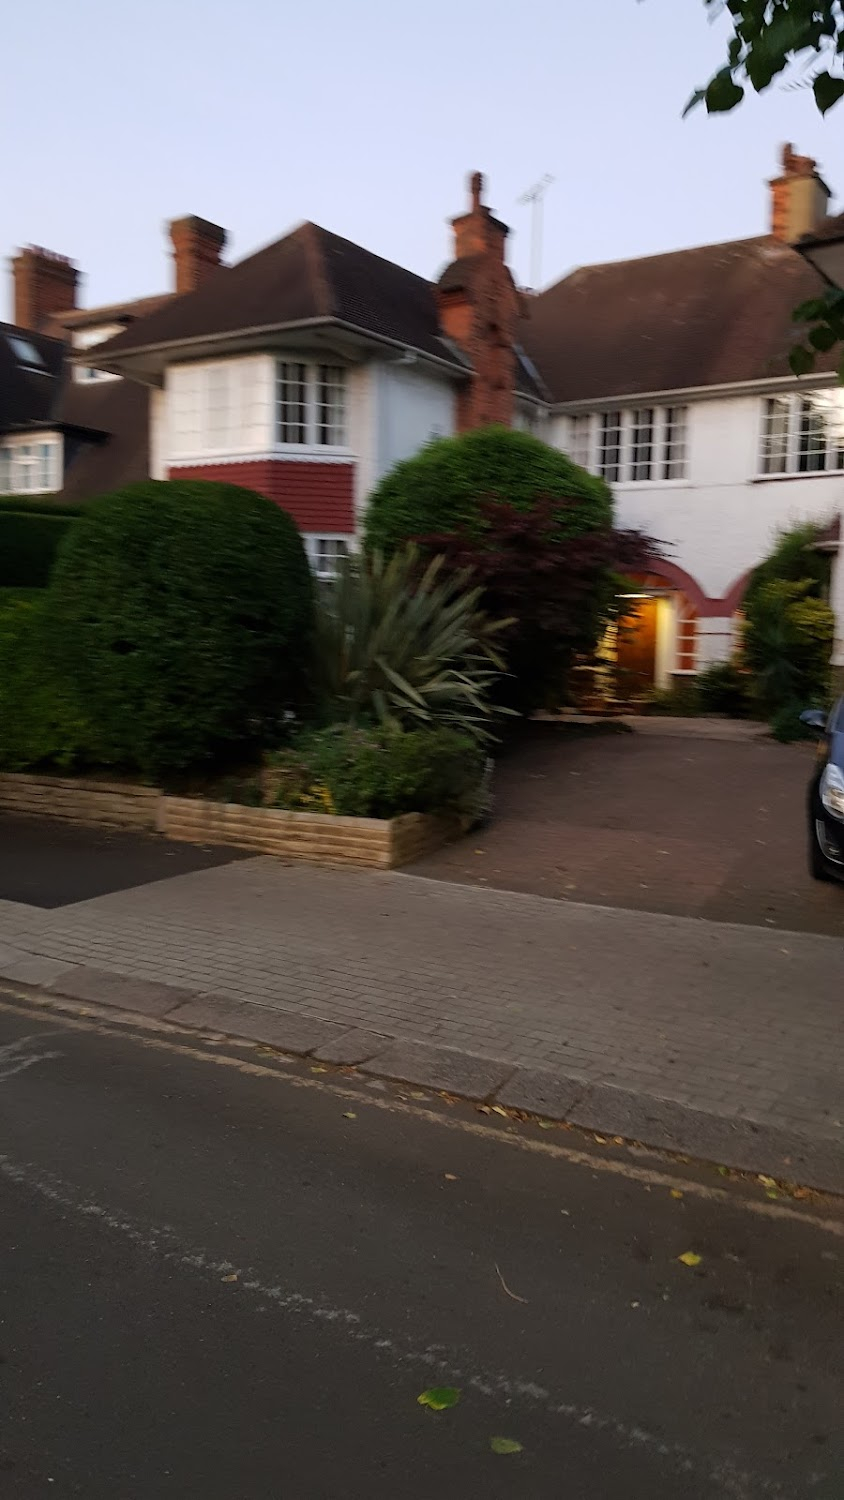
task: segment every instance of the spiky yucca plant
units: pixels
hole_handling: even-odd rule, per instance
[[[481,589],[472,586],[468,572],[444,573],[441,556],[429,561],[411,544],[388,559],[378,552],[346,559],[336,583],[322,596],[318,626],[318,656],[325,707],[333,719],[417,728],[429,724],[448,724],[484,741],[491,739],[496,710],[491,699],[496,684],[506,665],[498,640],[511,622],[490,620],[480,607]]]

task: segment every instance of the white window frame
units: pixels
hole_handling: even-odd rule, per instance
[[[760,481],[825,477],[844,474],[844,395],[840,386],[827,386],[808,391],[795,391],[764,397],[761,404],[756,478]],[[827,422],[824,442],[812,450],[816,456],[823,456],[823,463],[814,467],[801,467],[805,410],[816,398],[839,397],[840,404],[834,421]],[[771,452],[772,414],[778,408],[786,417],[786,429],[783,442],[779,444],[779,454]],[[780,467],[772,466],[777,456],[781,456]],[[830,411],[835,408],[830,400]]]
[[[354,545],[354,538],[347,533],[320,533],[304,533],[303,540],[308,561],[314,576],[320,582],[335,583],[339,573],[339,565],[343,558],[351,555]],[[326,562],[323,548],[324,544],[335,545],[337,553],[333,561]]]
[[[54,493],[62,488],[63,439],[58,433],[42,434],[22,434],[0,437],[0,496],[23,496]]]
[[[317,454],[333,453],[346,455],[349,451],[349,390],[348,367],[334,362],[308,360],[286,354],[275,361],[275,401],[273,434],[275,446],[280,450],[294,452],[305,450]],[[285,372],[297,368],[301,371],[304,382],[303,440],[291,441],[282,436],[284,426],[281,415],[281,388],[286,379]],[[327,387],[339,394],[339,429],[335,428],[330,441],[323,435],[331,430],[330,408],[324,397]]]
[[[567,419],[566,451],[573,461],[617,487],[680,487],[688,485],[690,406],[686,403],[663,405],[646,403],[638,406],[603,407],[590,412],[570,413]],[[642,446],[638,459],[634,438],[638,423],[637,417],[650,413],[650,442]],[[604,444],[607,433],[617,435],[617,446]],[[647,476],[634,476],[635,469],[647,466]],[[609,427],[605,425],[608,419],[615,419]]]

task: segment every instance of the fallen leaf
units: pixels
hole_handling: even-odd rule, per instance
[[[725,1177],[729,1175],[729,1169],[724,1166],[718,1166],[717,1169],[718,1174]]]
[[[505,1108],[497,1104],[491,1107],[493,1113],[508,1118],[507,1111]]]
[[[770,1176],[763,1174],[758,1174],[758,1181],[765,1187],[770,1189],[772,1188],[776,1188],[777,1184],[775,1179]]]
[[[445,1173],[444,1176],[445,1180],[452,1181],[458,1180],[457,1175],[452,1173]]]
[[[670,1196],[674,1199],[679,1200],[683,1199],[684,1195],[682,1191],[675,1188],[670,1190]]]
[[[782,1195],[775,1189],[766,1189],[766,1198],[770,1200],[778,1200]]]
[[[613,1143],[617,1145],[624,1145],[624,1138],[619,1136],[613,1137]]]
[[[312,1066],[310,1069],[311,1072],[315,1074],[323,1074],[329,1071],[325,1066]]]
[[[347,1119],[357,1119],[356,1113],[351,1111],[344,1112],[343,1117]]]
[[[597,1144],[607,1144],[607,1139],[604,1137],[596,1134],[593,1138]]]
[[[516,1440],[503,1437],[492,1437],[490,1440],[490,1447],[493,1452],[500,1455],[516,1454],[523,1451],[523,1445]]]
[[[477,1112],[484,1114],[490,1114],[491,1112],[490,1106],[484,1104],[480,1104],[475,1106]]]
[[[435,1387],[425,1391],[418,1396],[417,1400],[420,1405],[435,1411],[439,1411],[451,1408],[457,1404],[460,1398],[460,1392],[457,1388],[447,1387]]]
[[[233,1283],[238,1281],[238,1273],[234,1273],[225,1276],[220,1279],[225,1283]]]
[[[427,1094],[423,1091],[413,1091],[410,1097],[417,1100],[424,1100],[428,1098]]]
[[[688,1267],[693,1268],[701,1264],[702,1260],[701,1256],[692,1251],[687,1251],[677,1257],[679,1261]]]
[[[539,1128],[543,1130],[550,1130],[553,1126],[552,1121],[541,1120],[537,1122]]]

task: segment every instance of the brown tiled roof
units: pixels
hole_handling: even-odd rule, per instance
[[[573,402],[757,380],[789,374],[787,354],[800,335],[791,315],[796,305],[823,292],[822,279],[794,249],[768,236],[581,268],[533,299],[523,338],[555,402]],[[835,369],[835,355],[819,357],[819,369]]]
[[[80,329],[113,323],[130,323],[147,316],[174,298],[176,294],[171,292],[90,308],[78,308],[62,313],[52,315],[49,320],[50,330],[57,337],[63,337],[65,331]]]
[[[325,320],[335,321],[450,363],[456,363],[452,350],[441,336],[433,288],[430,282],[316,225],[307,222],[283,238],[212,278],[194,292],[172,301],[96,349],[103,361],[154,346],[186,343],[195,339]]]

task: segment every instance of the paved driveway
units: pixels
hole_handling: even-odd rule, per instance
[[[564,726],[537,723],[529,726],[522,741],[501,759],[497,773],[495,818],[488,828],[415,864],[413,874],[560,899],[844,936],[844,888],[817,885],[806,872],[804,802],[812,755],[811,746],[781,746],[762,738],[736,743],[654,734],[579,734]]]

